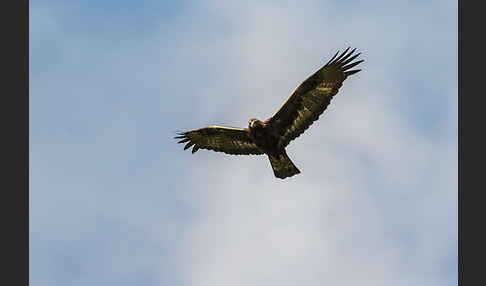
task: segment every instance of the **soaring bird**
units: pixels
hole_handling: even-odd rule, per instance
[[[180,139],[179,143],[186,143],[184,151],[192,146],[192,154],[201,148],[234,155],[259,155],[266,154],[270,161],[275,177],[282,179],[301,173],[286,153],[285,148],[291,141],[299,136],[320,116],[330,103],[331,99],[336,95],[343,82],[347,77],[360,71],[360,69],[350,70],[364,60],[354,61],[361,53],[353,54],[356,49],[349,51],[349,47],[339,55],[339,51],[321,68],[311,75],[298,86],[287,100],[273,116],[263,121],[253,118],[249,119],[247,128],[237,128],[213,125],[190,131],[177,133],[176,139]]]

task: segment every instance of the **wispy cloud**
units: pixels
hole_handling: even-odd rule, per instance
[[[30,88],[31,284],[36,285],[99,285],[116,283],[120,285],[318,285],[456,285],[457,269],[457,2],[447,1],[385,3],[381,1],[358,3],[323,1],[278,2],[272,1],[204,1],[179,3],[147,1],[146,5],[75,3],[44,1],[30,4]],[[201,150],[193,156],[172,140],[174,130],[198,128],[210,124],[245,126],[249,117],[265,118],[272,115],[297,85],[338,50],[350,45],[363,52],[362,72],[346,80],[340,92],[323,115],[306,133],[291,143],[287,153],[303,173],[283,181],[274,178],[267,158],[262,156],[236,157]]]

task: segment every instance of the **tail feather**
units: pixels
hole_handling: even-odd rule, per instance
[[[284,151],[283,153],[276,155],[268,155],[275,177],[282,179],[293,176],[294,175],[301,173],[300,172],[290,159]]]

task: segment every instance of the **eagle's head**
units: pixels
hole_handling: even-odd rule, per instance
[[[251,129],[253,129],[263,127],[263,122],[255,118],[253,118],[248,121],[249,127]]]

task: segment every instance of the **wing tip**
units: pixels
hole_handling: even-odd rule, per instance
[[[184,150],[186,150],[191,147],[191,146],[195,144],[187,135],[188,135],[188,132],[181,131],[177,131],[176,134],[178,135],[173,138],[179,140],[177,143],[179,144],[184,143],[186,143],[185,147],[184,145]]]
[[[341,70],[344,71],[346,71],[352,68],[353,67],[354,67],[363,62],[365,60],[360,60],[346,65],[345,66],[341,66]]]
[[[179,130],[178,131],[174,131],[174,133],[178,136],[173,137],[174,139],[178,139],[186,137],[187,132],[186,132]]]
[[[333,62],[333,61],[339,53],[339,49],[334,55],[325,65],[326,66],[327,66]]]
[[[343,69],[348,64],[353,60],[357,58],[358,56],[362,54],[362,52],[360,52],[351,57],[357,49],[358,48],[353,48],[350,52],[351,47],[349,45],[343,52],[339,54],[339,49],[338,51],[326,64],[325,66],[336,65]],[[348,69],[349,68],[353,66],[348,65]],[[359,63],[363,61],[362,59]],[[353,62],[351,65],[354,64]]]
[[[346,71],[345,73],[346,77],[347,77],[353,74],[357,73],[361,71],[361,69],[356,69],[358,70],[354,70]]]
[[[349,51],[350,47],[346,48],[338,57],[339,58],[336,58],[333,62],[333,63],[337,63],[338,62],[342,59],[344,55],[347,55],[345,54]]]

